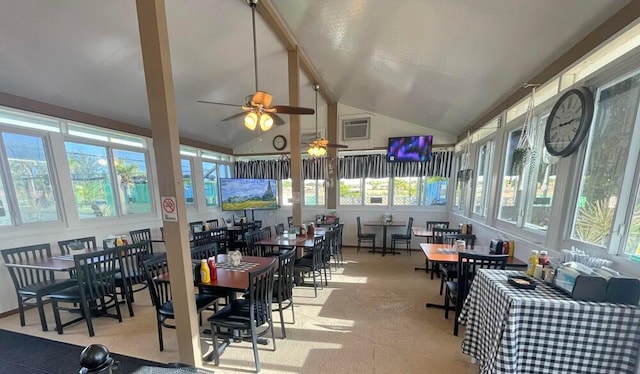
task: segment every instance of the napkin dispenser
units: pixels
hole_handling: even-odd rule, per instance
[[[575,300],[590,301],[606,301],[607,295],[607,279],[598,274],[591,272],[589,268],[575,267],[575,265],[568,263],[556,269],[553,283],[555,287],[566,293]]]

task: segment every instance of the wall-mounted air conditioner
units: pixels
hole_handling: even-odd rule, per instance
[[[347,119],[342,120],[342,140],[346,141],[353,140],[366,140],[370,138],[370,116],[365,118],[361,118]]]

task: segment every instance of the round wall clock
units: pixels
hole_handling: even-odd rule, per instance
[[[273,139],[273,143],[272,141],[273,146],[275,149],[280,151],[286,148],[287,142],[286,138],[282,135],[276,135]]]
[[[553,107],[547,121],[544,136],[544,140],[547,151],[553,156],[565,157],[576,151],[584,139],[589,129],[592,120],[594,109],[594,102],[592,92],[586,87],[581,87],[570,90],[563,94]]]

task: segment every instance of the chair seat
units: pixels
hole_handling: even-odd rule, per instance
[[[397,240],[409,240],[412,238],[408,235],[404,234],[392,234],[391,238]]]
[[[208,318],[208,321],[216,325],[232,329],[247,329],[251,328],[250,313],[250,303],[248,299],[240,299],[233,301],[215,314]],[[263,302],[263,308],[258,307],[259,310],[263,310],[265,314],[269,313],[266,308],[266,306]],[[263,318],[258,318],[261,320],[265,320],[264,316]]]
[[[358,235],[358,239],[375,239],[376,234],[374,233],[363,233]]]
[[[68,279],[56,279],[54,280],[48,280],[38,283],[27,286],[18,290],[18,293],[23,296],[37,296],[44,295],[61,290],[67,288],[72,287],[77,284],[76,280]]]
[[[456,267],[450,266],[442,266],[441,269],[441,276],[445,279],[450,279],[457,278],[457,276],[458,272]]]
[[[198,311],[206,308],[209,305],[215,302],[219,298],[217,295],[207,294],[195,294],[196,307]],[[173,301],[168,301],[160,307],[158,311],[161,315],[173,318],[174,314]]]

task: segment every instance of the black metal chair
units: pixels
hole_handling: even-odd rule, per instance
[[[463,304],[471,286],[472,281],[476,274],[478,269],[505,269],[508,255],[484,255],[460,252],[458,256],[458,261],[457,265],[458,271],[458,281],[446,281],[446,291],[444,307],[445,311],[445,318],[448,318],[449,310],[449,306],[453,303],[455,307],[455,318],[453,335],[457,336],[459,327],[458,318],[462,309]]]
[[[284,234],[284,224],[282,223],[278,223],[280,224],[277,224],[275,229],[276,233],[276,235],[280,235]]]
[[[192,221],[194,222],[189,222],[189,224],[190,230],[192,235],[198,232],[204,231],[203,230],[203,225],[202,221]]]
[[[147,287],[146,276],[141,263],[146,260],[151,256],[150,241],[142,241],[144,242],[135,243],[117,247],[117,251],[119,264],[119,270],[115,275],[115,285],[120,291],[121,297],[126,301],[130,317],[134,316],[133,306],[134,298],[134,293],[142,290]]]
[[[213,348],[212,354],[215,365],[219,365],[220,358],[218,338],[228,340],[240,338],[244,331],[249,331],[254,353],[256,371],[260,372],[261,368],[258,351],[257,338],[270,332],[273,343],[274,352],[276,348],[272,316],[272,301],[274,285],[274,277],[276,260],[274,257],[270,264],[263,269],[249,273],[249,288],[245,297],[233,301],[208,319],[211,325]],[[266,324],[269,326],[258,334],[257,328]]]
[[[452,234],[448,235],[443,235],[442,240],[445,246],[451,247],[455,244],[456,240],[465,240],[466,244],[466,248],[474,249],[475,245],[476,236],[472,234]],[[440,295],[444,294],[443,293],[444,285],[446,281],[454,280],[457,276],[457,266],[454,264],[445,264],[441,267],[440,272],[441,281],[440,288]]]
[[[337,257],[339,260],[339,264],[343,266],[343,256],[342,251],[343,241],[343,237],[344,223],[340,223],[337,225],[338,229],[336,237],[337,244],[336,248],[337,252]]]
[[[193,237],[191,241],[191,246],[195,247],[196,246],[200,246],[205,245],[211,243],[215,241],[215,239],[211,230],[207,230],[209,231],[202,231],[193,233]]]
[[[293,216],[288,216],[287,219],[288,228],[291,228],[293,225]]]
[[[211,235],[213,239],[218,245],[218,253],[226,253],[228,248],[228,230],[226,226],[222,226],[220,227],[216,227],[211,229]]]
[[[152,255],[154,253],[153,248],[153,242],[154,242],[151,237],[151,229],[149,228],[145,228],[147,229],[144,229],[129,231],[129,234],[133,243],[140,243],[145,241],[149,241],[149,250]]]
[[[210,225],[208,226],[211,228],[215,228],[219,227],[219,220],[217,219],[210,219],[205,222]]]
[[[361,247],[361,243],[370,241],[372,244],[372,251],[375,251],[375,246],[376,234],[374,233],[363,233],[361,227],[361,221],[359,215],[357,218],[357,252],[359,252]]]
[[[432,228],[432,243],[439,244],[444,244],[444,235],[456,235],[461,233],[461,229],[445,228],[436,226]],[[431,269],[431,279],[433,279],[435,272],[439,277],[440,273],[440,264],[434,263]],[[428,270],[428,260],[425,264]]]
[[[7,267],[15,288],[18,305],[21,327],[26,325],[24,310],[25,306],[35,305],[37,307],[43,332],[48,330],[44,308],[43,299],[53,292],[70,287],[76,284],[76,280],[66,279],[56,279],[53,271],[15,267]],[[25,262],[32,262],[42,260],[51,257],[51,248],[49,243],[20,247],[5,249],[0,251],[5,264],[11,264]]]
[[[143,262],[148,286],[152,302],[156,310],[156,318],[160,351],[164,351],[162,328],[176,328],[168,323],[166,320],[175,319],[170,283],[153,279],[169,272],[167,263],[166,252]],[[219,296],[211,294],[195,294],[196,311],[199,313],[206,309],[210,306],[217,302]]]
[[[433,232],[434,228],[449,228],[449,221],[426,221],[426,230],[429,231]],[[434,243],[434,239],[433,235],[429,237],[426,237],[427,243]]]
[[[122,322],[121,314],[115,284],[115,276],[118,271],[118,252],[121,247],[96,252],[74,255],[77,280],[77,285],[49,294],[52,305],[58,334],[62,334],[65,327],[84,319],[87,324],[90,337],[95,336],[92,320],[94,314],[115,318]],[[70,321],[62,323],[60,314],[60,310],[66,310],[71,311],[78,310],[78,307],[61,307],[61,303],[78,305],[80,310],[80,316]],[[108,309],[115,307],[115,314],[109,314]]]
[[[71,254],[75,250],[96,250],[97,247],[95,235],[90,237],[87,237],[58,241],[58,245],[60,249],[62,255],[67,255]]]
[[[311,258],[302,258],[295,260],[294,269],[295,273],[299,275],[302,282],[304,281],[304,275],[310,275],[313,279],[314,297],[317,297],[317,277],[320,277],[320,283],[322,286],[322,269],[324,245],[324,239],[321,237],[314,237],[314,245],[312,249],[312,254]]]
[[[275,279],[273,298],[272,302],[278,304],[277,308],[273,309],[273,311],[278,311],[280,315],[282,338],[286,338],[285,325],[283,314],[284,309],[291,308],[293,322],[291,323],[295,324],[295,317],[293,297],[294,279],[294,264],[296,252],[295,250],[282,250],[278,256],[279,264],[277,271],[277,276]]]
[[[191,247],[190,251],[191,253],[191,259],[198,260],[207,259],[211,257],[216,257],[218,253],[218,243],[214,241],[209,243],[197,246]]]
[[[412,227],[414,219],[413,217],[410,217],[408,222],[406,234],[392,234],[391,239],[391,244],[393,255],[395,252],[396,244],[406,244],[406,250],[411,256],[411,249],[410,247],[412,235]]]

